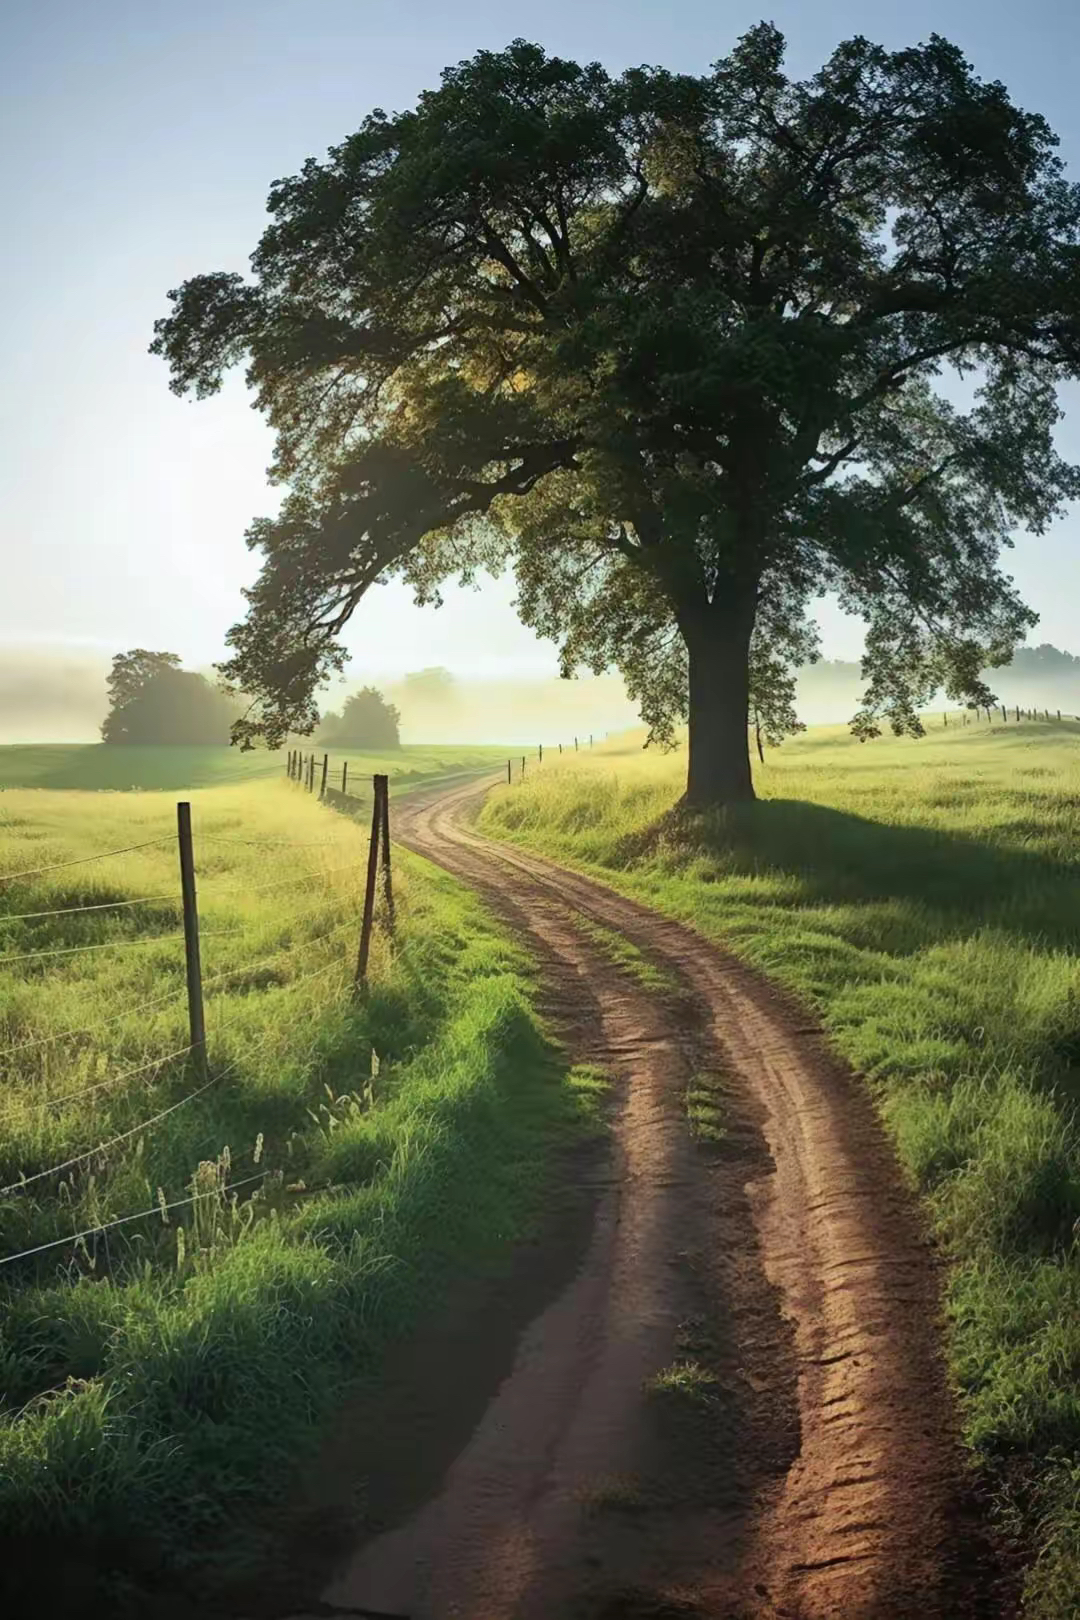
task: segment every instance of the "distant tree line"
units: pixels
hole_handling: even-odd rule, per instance
[[[367,686],[347,698],[340,713],[330,712],[323,715],[318,730],[318,739],[324,746],[376,751],[400,747],[400,713],[375,687]]]
[[[1080,657],[1046,643],[1033,647],[1018,647],[1009,663],[985,674],[1003,702],[1080,711]],[[855,661],[821,660],[803,667],[798,673],[796,705],[802,717],[811,723],[845,721],[857,706],[866,679],[861,664]]]
[[[199,674],[181,669],[179,657],[174,653],[134,649],[115,656],[107,682],[110,709],[100,729],[104,743],[111,745],[229,745],[232,725],[241,712],[238,699]]]
[[[244,707],[238,694],[215,684],[202,674],[182,669],[178,654],[137,648],[114,656],[107,682],[109,709],[100,731],[104,742],[110,745],[167,745],[228,746],[233,728]],[[375,687],[367,686],[349,696],[339,712],[326,712],[318,723],[318,741],[326,747],[383,750],[400,747],[400,713]],[[433,672],[453,681],[446,671]]]

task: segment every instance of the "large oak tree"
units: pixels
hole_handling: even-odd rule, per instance
[[[853,723],[866,736],[883,716],[898,730],[919,731],[918,708],[940,684],[957,700],[989,697],[979,671],[1006,659],[1033,619],[998,566],[1012,528],[1042,529],[1080,489],[1079,473],[1055,451],[1056,384],[1080,370],[1080,190],[1066,181],[1046,122],[1013,106],[1000,83],[985,84],[945,39],[894,53],[853,38],[807,83],[785,77],[781,35],[761,24],[701,78],[644,67],[615,77],[521,42],[460,64],[406,114],[373,113],[344,144],[273,186],[251,276],[199,275],[177,290],[152,347],[169,360],[175,392],[210,395],[239,361],[278,437],[273,477],[289,487],[278,516],[253,523],[248,539],[264,559],[225,672],[258,701],[239,734],[271,741],[315,723],[314,692],[345,659],[337,637],[371,584],[397,574],[430,601],[446,577],[514,564],[523,620],[561,642],[564,668],[619,666],[657,738],[689,717],[689,800],[707,805],[752,797],[746,723],[754,708],[771,735],[792,724],[790,669],[814,650],[806,609],[826,589],[868,621],[865,704]],[[966,409],[949,403],[936,387],[945,366],[975,380]]]

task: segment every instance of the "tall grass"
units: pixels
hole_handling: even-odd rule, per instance
[[[969,1444],[996,1492],[1004,1519],[1035,1548],[1025,1601],[1032,1616],[1074,1616],[1080,1583],[1080,1151],[1075,1113],[1080,1057],[1080,725],[1030,723],[960,728],[955,717],[923,739],[856,744],[838,728],[821,728],[771,754],[758,776],[758,805],[704,818],[677,811],[686,757],[642,754],[638,740],[535,768],[524,784],[498,790],[481,815],[485,830],[573,862],[717,939],[817,1008],[837,1049],[867,1078],[911,1181],[921,1192],[951,1258],[950,1357]]]
[[[218,1556],[254,1556],[251,1527],[341,1399],[342,1381],[376,1369],[382,1349],[434,1306],[460,1270],[484,1264],[534,1216],[546,1146],[581,1122],[585,1103],[545,1042],[530,1011],[528,963],[465,890],[415,858],[398,857],[396,939],[376,931],[368,995],[349,995],[366,846],[361,828],[279,782],[192,794],[213,1087],[196,1096],[198,1076],[185,1056],[116,1084],[117,1076],[187,1044],[174,843],[0,885],[0,1186],[0,1260],[63,1238],[59,1245],[0,1266],[0,1584],[20,1596],[19,1548],[56,1535],[100,1570],[180,1572],[195,1558],[202,1576]],[[0,874],[172,834],[174,807],[155,796],[5,793],[0,810]],[[165,894],[151,904],[6,923],[6,915]],[[29,952],[91,942],[118,948],[15,962]],[[118,1138],[61,1173],[19,1181]],[[108,1222],[149,1209],[153,1214],[109,1229]]]

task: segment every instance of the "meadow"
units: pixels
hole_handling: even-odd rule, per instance
[[[147,1582],[194,1586],[256,1566],[266,1547],[265,1512],[313,1449],[355,1379],[375,1378],[386,1349],[439,1306],[460,1275],[493,1267],[536,1215],[547,1149],[586,1123],[591,1085],[565,1068],[535,1021],[530,964],[460,884],[396,851],[394,937],[379,911],[367,991],[352,993],[367,842],[363,829],[275,774],[275,779],[190,792],[206,989],[208,1084],[188,1048],[174,801],[161,794],[7,789],[0,798],[0,1586],[11,1602],[40,1589],[43,1560],[94,1570],[106,1613],[145,1612]]]
[[[0,789],[33,787],[63,790],[182,790],[256,780],[269,780],[284,774],[286,751],[251,750],[245,753],[230,747],[146,746],[107,746],[103,744],[0,745]],[[407,745],[385,752],[331,749],[332,785],[340,785],[341,764],[347,760],[354,779],[377,772],[388,774],[399,789],[426,778],[505,765],[506,750],[500,747],[446,744],[442,745]],[[305,739],[301,744],[304,755],[314,751],[321,765],[323,750]]]
[[[816,1009],[832,1042],[871,1088],[905,1171],[921,1195],[950,1266],[947,1293],[950,1362],[968,1444],[1003,1531],[1036,1553],[1025,1583],[1025,1613],[1044,1617],[1074,1615],[1080,1574],[1080,1161],[1076,1106],[1080,1075],[1080,724],[1037,721],[960,725],[955,714],[947,730],[938,715],[925,738],[855,743],[843,728],[818,728],[767,753],[755,806],[704,817],[678,811],[686,755],[642,752],[640,737],[622,738],[588,753],[530,764],[524,781],[495,790],[480,815],[481,828],[583,869],[713,937]]]

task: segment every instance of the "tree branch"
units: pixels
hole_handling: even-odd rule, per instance
[[[917,500],[928,485],[935,482],[953,465],[962,459],[961,454],[956,452],[946,458],[936,467],[919,479],[905,490],[895,492],[882,501],[876,510],[880,512],[896,512],[912,504]]]
[[[816,485],[826,480],[835,472],[842,462],[849,458],[861,442],[860,436],[856,435],[837,451],[824,459],[824,465],[807,476],[804,480],[805,485]],[[811,459],[821,459],[816,452],[812,454]]]
[[[532,280],[521,268],[501,238],[494,232],[486,219],[481,218],[486,246],[492,257],[504,267],[539,312],[546,315],[548,310],[548,300]]]

